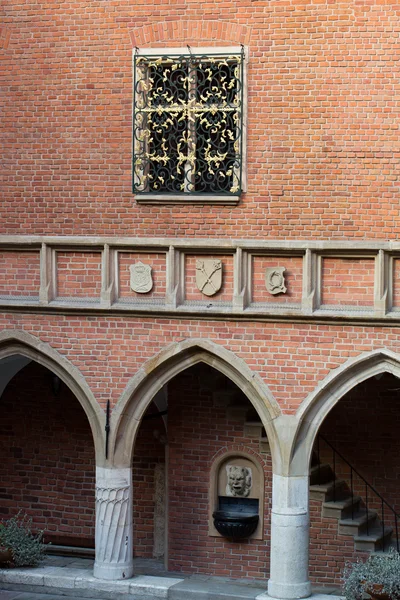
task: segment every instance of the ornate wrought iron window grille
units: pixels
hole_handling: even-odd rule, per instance
[[[135,53],[134,65],[133,168],[133,190],[134,194],[175,195],[183,196],[198,195],[238,196],[242,189],[243,149],[243,84],[244,50],[236,54],[219,54],[208,55],[192,53],[188,47],[188,53],[162,55],[158,56]]]

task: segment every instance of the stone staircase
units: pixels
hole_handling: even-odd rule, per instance
[[[392,539],[393,527],[387,525],[383,525],[377,511],[366,507],[361,497],[351,493],[351,489],[345,480],[337,478],[330,464],[319,464],[316,455],[313,455],[313,462],[310,472],[310,499],[322,502],[322,517],[338,519],[338,533],[342,535],[353,536],[356,550],[365,552],[378,553],[383,551],[387,552],[390,548],[397,549],[396,541]],[[231,418],[235,418],[244,422],[244,436],[259,440],[259,453],[269,453],[270,451],[268,439],[264,428],[258,416],[251,410],[249,414],[248,407],[229,397],[230,401],[226,402],[227,412]]]
[[[350,488],[345,480],[338,479],[329,464],[317,464],[312,465],[310,473],[310,499],[320,501],[322,505],[322,516],[338,519],[338,534],[353,536],[356,550],[370,552],[387,551],[392,544],[393,528],[383,524],[377,512],[366,507],[361,497],[357,495],[352,495]]]

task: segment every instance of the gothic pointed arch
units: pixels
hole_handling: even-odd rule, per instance
[[[279,443],[275,430],[274,421],[281,413],[279,406],[268,388],[259,375],[253,372],[244,361],[232,352],[212,341],[201,339],[189,339],[184,341],[173,343],[143,365],[141,369],[132,377],[114,409],[112,416],[112,434],[110,447],[114,450],[114,465],[119,467],[130,465],[137,431],[144,413],[157,392],[177,374],[192,366],[202,362],[209,365],[222,373],[238,386],[254,406],[265,428],[270,443],[273,460],[277,460],[280,455]]]
[[[386,349],[378,349],[352,358],[329,374],[303,402],[296,413],[297,422],[297,428],[293,438],[289,471],[293,475],[302,475],[307,474],[313,445],[320,427],[325,418],[333,407],[353,388],[369,378],[385,373],[389,373],[400,378],[400,355]]]
[[[103,435],[104,421],[104,413],[95,398],[89,386],[80,371],[66,358],[48,344],[43,342],[38,338],[26,332],[17,330],[5,330],[0,333],[0,360],[16,355],[20,355],[28,359],[36,362],[50,370],[62,380],[75,395],[85,412],[89,422],[95,447],[97,463],[103,463],[104,447]]]

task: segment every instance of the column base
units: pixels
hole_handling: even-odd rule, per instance
[[[292,583],[294,584],[286,583],[276,583],[269,579],[268,586],[268,595],[273,598],[281,600],[295,600],[304,598],[308,598],[311,594],[311,584],[309,581],[302,583]]]
[[[119,563],[114,565],[109,563],[101,563],[95,562],[94,565],[93,575],[95,578],[109,580],[121,580],[128,579],[133,577],[133,562],[125,563]]]

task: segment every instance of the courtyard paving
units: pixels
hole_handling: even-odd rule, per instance
[[[42,565],[36,568],[0,569],[0,600],[65,600],[70,597],[76,600],[88,599],[135,600],[268,600],[266,588],[260,581],[235,579],[202,575],[184,575],[180,573],[166,572],[162,563],[155,560],[134,559],[135,576],[129,580],[111,581],[95,579],[92,574],[93,559],[57,556],[48,556]],[[340,600],[340,591],[336,588],[328,588],[314,587],[312,600]]]

